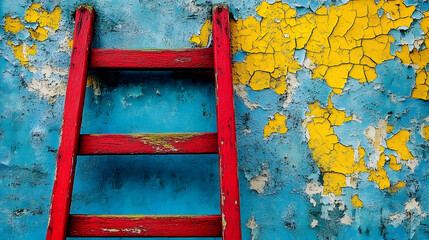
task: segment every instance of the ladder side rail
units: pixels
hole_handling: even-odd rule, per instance
[[[51,201],[50,216],[46,239],[49,240],[58,240],[66,238],[67,229],[72,193],[76,161],[78,143],[80,131],[85,93],[89,55],[91,46],[95,13],[92,7],[82,5],[78,7],[76,14],[74,38],[74,44],[71,57],[70,68],[65,101],[63,120],[61,130],[60,145],[58,150],[56,171]]]
[[[220,195],[222,223],[222,230],[223,240],[241,240],[241,232],[238,177],[237,166],[237,159],[236,138],[234,108],[232,78],[232,66],[230,40],[229,17],[229,13],[228,6],[221,6],[214,7],[213,14],[213,37],[214,59],[216,86],[216,101],[217,123],[219,154]]]

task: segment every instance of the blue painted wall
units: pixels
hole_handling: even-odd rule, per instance
[[[393,39],[388,48],[393,56],[374,67],[377,77],[371,81],[363,83],[349,76],[341,93],[333,93],[333,86],[326,79],[314,76],[314,68],[307,63],[309,46],[294,50],[293,55],[301,69],[283,75],[288,90],[280,93],[253,80],[246,82],[240,78],[235,84],[235,103],[237,130],[243,239],[429,239],[428,220],[429,206],[428,157],[429,119],[429,102],[412,96],[418,74],[417,62],[405,63],[404,57],[394,55],[405,46],[416,46],[420,52],[427,48],[422,41],[428,38],[424,23],[429,4],[406,0],[397,3],[414,8],[408,28],[398,27],[388,33]],[[43,239],[46,231],[63,107],[74,22],[73,15],[77,5],[84,3],[94,6],[97,15],[93,48],[188,48],[197,46],[188,39],[203,32],[202,26],[209,19],[212,5],[226,1],[174,0],[109,1],[105,0],[73,1],[40,1],[38,12],[55,13],[56,6],[60,8],[60,17],[52,15],[46,26],[25,16],[34,2],[22,0],[0,2],[1,24],[0,33],[0,233],[1,239]],[[90,214],[219,214],[219,201],[217,155],[183,156],[140,156],[78,157],[71,212]],[[90,72],[81,133],[205,132],[216,131],[216,120],[213,75],[209,72],[111,72]],[[326,171],[316,157],[317,151],[308,144],[314,135],[308,130],[309,105],[319,102],[321,108],[328,109],[328,101],[353,119],[332,127],[339,143],[354,149],[357,158],[359,145],[365,150],[363,158],[368,170],[344,174],[347,183],[335,193],[330,186],[326,176],[336,171]],[[390,184],[388,188],[368,179],[380,161],[369,133],[381,128],[380,119],[393,128],[382,133],[381,145],[386,156],[396,156],[400,170],[393,170],[392,158],[377,169],[385,169]],[[258,5],[274,8],[273,1],[227,1],[235,20],[254,16],[258,22],[268,18]],[[315,13],[324,6],[347,6],[353,2],[358,6],[363,1],[309,1],[287,1],[289,7],[296,10],[296,19]],[[410,132],[410,139],[402,144],[414,156],[413,160],[400,160],[399,151],[386,142],[402,130]],[[234,55],[235,63],[247,63],[254,52],[241,48]],[[242,43],[237,23],[233,23],[233,44]],[[267,134],[267,128],[272,120],[274,133]],[[363,206],[351,200],[357,195]],[[343,159],[336,159],[335,165],[341,166]],[[273,33],[270,44],[278,41]],[[276,121],[277,116],[285,116],[284,120]],[[395,185],[402,181],[406,186]],[[379,11],[380,18],[386,13]],[[36,46],[36,52],[30,48]]]

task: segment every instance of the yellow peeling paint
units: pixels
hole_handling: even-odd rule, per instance
[[[39,23],[40,28],[41,27],[48,27],[56,31],[59,27],[59,23],[61,19],[61,9],[59,6],[55,7],[53,11],[49,13],[45,10],[42,8],[40,3],[33,3],[26,11],[24,19],[28,22],[31,23]]]
[[[419,67],[416,71],[417,76],[415,80],[416,85],[412,92],[411,98],[414,98],[426,100],[429,100],[429,82],[428,73],[425,69],[427,64],[429,64],[429,49],[427,48],[420,51],[415,48],[410,52],[408,45],[404,45],[401,50],[396,52],[396,56],[405,64],[412,64],[416,67]],[[429,11],[423,13],[425,17],[420,21],[420,26],[423,31],[425,36],[424,41],[425,45],[429,47]]]
[[[73,39],[68,42],[68,45],[72,50],[73,46]]]
[[[345,187],[345,180],[346,174],[351,174],[366,171],[366,168],[363,157],[365,153],[363,148],[359,148],[359,162],[355,162],[355,156],[354,149],[350,146],[346,146],[340,143],[337,136],[334,132],[333,127],[341,125],[345,122],[351,121],[353,117],[347,117],[344,111],[335,109],[331,101],[332,92],[329,99],[327,108],[321,108],[318,101],[309,105],[310,112],[305,114],[307,115],[306,126],[309,135],[308,146],[312,152],[314,161],[315,161],[324,175],[330,175],[326,177],[330,181],[324,181],[324,193],[334,193],[338,195],[341,194],[341,187]]]
[[[264,138],[268,137],[269,136],[273,133],[279,133],[283,134],[287,132],[286,120],[286,116],[276,113],[273,120],[268,120],[268,124],[264,126]]]
[[[392,155],[388,155],[389,159],[389,166],[392,170],[397,171],[401,170],[402,166],[402,165],[397,163],[397,160],[396,156]]]
[[[423,136],[427,142],[428,140],[429,142],[429,125],[422,127],[422,130]]]
[[[20,19],[18,18],[11,18],[10,16],[6,16],[5,19],[5,26],[3,27],[6,32],[11,32],[15,34],[19,32],[25,28],[26,27],[22,24]]]
[[[406,6],[401,0],[375,2],[364,0],[355,0],[340,6],[321,7],[314,13],[309,13],[298,18],[296,11],[287,4],[280,1],[270,4],[264,1],[255,10],[262,19],[258,20],[252,16],[231,22],[232,52],[242,51],[247,54],[244,62],[234,63],[233,69],[234,83],[248,84],[254,91],[269,88],[276,89],[269,82],[270,77],[276,79],[289,73],[296,73],[301,68],[294,56],[296,49],[306,49],[306,55],[316,67],[311,69],[313,73],[312,78],[324,78],[327,84],[332,87],[335,94],[341,94],[344,87],[349,77],[354,78],[363,83],[373,81],[377,76],[375,65],[394,58],[390,53],[390,47],[394,40],[389,34],[390,30],[400,27],[409,27],[412,21],[412,15],[416,6]],[[265,72],[263,85],[256,84],[251,80],[258,71]],[[384,12],[380,18],[378,13],[381,8]],[[285,84],[286,78],[280,80]],[[283,90],[276,93],[282,94]],[[206,29],[205,24],[202,29]],[[198,39],[193,40],[198,43]]]
[[[49,30],[56,31],[59,27],[59,23],[61,19],[61,9],[59,6],[55,7],[53,11],[49,13],[41,7],[41,3],[34,3],[27,9],[24,18],[27,22],[32,23],[38,23],[37,29],[26,27],[30,34],[31,38],[40,41],[44,41],[48,38],[49,34]]]
[[[359,199],[358,195],[353,195],[351,199],[351,203],[354,207],[358,208],[362,208],[363,206],[363,202]]]
[[[364,172],[368,173],[368,181],[372,181],[376,183],[380,189],[388,189],[391,185],[385,167],[387,158],[384,152],[385,148],[380,145],[384,142],[382,135],[386,130],[388,124],[384,121],[379,121],[380,128],[374,128],[374,138],[370,140],[377,155],[377,167],[373,169],[366,166],[364,158],[365,154],[364,148],[359,146],[357,151],[350,146],[346,146],[339,142],[338,136],[334,132],[334,126],[339,126],[346,122],[351,121],[352,117],[347,117],[344,111],[336,109],[331,101],[331,97],[335,93],[331,93],[328,100],[328,104],[326,108],[321,108],[318,101],[309,105],[310,112],[306,113],[307,117],[304,124],[308,132],[308,145],[313,155],[313,159],[317,164],[327,181],[324,180],[324,194],[333,193],[337,195],[341,195],[341,188],[346,187],[344,178],[355,174]],[[397,171],[401,169],[401,165],[396,163],[394,156],[389,156],[390,161],[389,165],[393,170]]]
[[[377,163],[377,169],[373,170],[374,169],[369,169],[368,172],[369,172],[368,181],[372,181],[378,184],[378,185],[380,189],[385,189],[390,187],[390,182],[385,169],[384,168],[386,161],[386,157],[384,153],[382,153]]]
[[[45,30],[47,29],[41,27],[37,27],[36,30],[34,30],[30,28],[28,28],[29,33],[30,31],[30,36],[34,39],[38,40],[39,41],[45,41],[48,37],[48,30]]]
[[[346,176],[342,174],[337,173],[333,173],[329,172],[331,173],[326,173],[323,175],[324,187],[323,191],[325,195],[329,193],[333,193],[337,195],[340,195],[341,193],[341,189],[342,187],[346,187]]]
[[[35,55],[36,53],[37,47],[35,44],[30,47],[30,46],[24,43],[22,43],[19,45],[15,45],[10,41],[8,41],[7,44],[10,45],[14,53],[14,56],[19,60],[21,65],[24,66],[28,65],[28,60],[29,62],[28,56],[31,55]]]
[[[406,186],[405,182],[399,181],[398,183],[388,189],[388,192],[393,195],[394,194],[396,194],[398,192],[400,192],[398,191]]]
[[[406,144],[410,139],[410,132],[407,130],[400,130],[399,132],[389,139],[386,142],[388,148],[397,152],[399,156],[402,160],[407,160],[414,159],[414,157],[409,150]]]
[[[208,46],[212,29],[212,21],[207,19],[200,31],[200,34],[198,35],[193,35],[190,39],[190,41],[195,43],[199,46],[201,47],[205,47]]]

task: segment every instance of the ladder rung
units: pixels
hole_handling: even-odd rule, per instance
[[[70,215],[69,219],[68,234],[69,237],[221,237],[221,216],[219,215],[156,215]]]
[[[218,153],[217,133],[149,133],[147,134],[81,134],[79,140],[79,149],[78,154],[83,155],[127,155],[150,154],[183,154],[194,153],[203,154]]]
[[[131,69],[135,68],[158,69],[177,69],[175,68],[193,69],[197,68],[210,69],[214,69],[213,56],[213,48],[204,48],[200,49],[167,50],[128,50],[106,49],[91,49],[90,62],[89,66],[92,68],[118,68]]]

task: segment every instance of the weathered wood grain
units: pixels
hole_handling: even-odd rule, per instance
[[[146,154],[204,154],[217,153],[218,149],[217,133],[165,133],[157,134],[151,133],[153,134],[84,134],[80,135],[79,151],[77,152],[81,155],[116,155],[125,154],[129,155]]]
[[[133,69],[139,70],[146,69],[153,70],[151,69],[164,70],[175,69],[179,68],[190,69],[198,68],[203,69],[213,69],[214,64],[213,61],[213,48],[203,48],[201,49],[166,50],[128,50],[106,49],[92,49],[90,60],[90,68],[110,68]]]
[[[89,54],[93,34],[94,10],[88,6],[81,6],[77,9],[76,16],[73,50],[72,51],[69,76],[67,86],[62,128],[62,132],[57,159],[57,164],[51,202],[50,216],[46,240],[54,240],[65,239],[67,228],[67,224],[70,208],[72,193],[78,143],[82,118],[82,115],[85,93]]]
[[[137,215],[70,215],[68,232],[68,236],[73,237],[221,237],[221,219],[220,215],[202,215],[180,216],[157,215],[153,216]]]
[[[218,6],[213,9],[213,29],[214,67],[216,79],[216,87],[217,105],[216,103],[219,153],[220,186],[221,200],[222,230],[223,240],[241,240],[241,225],[240,216],[239,193],[237,166],[237,151],[236,146],[235,123],[232,78],[232,70],[230,41],[229,18],[229,11],[227,6]]]

